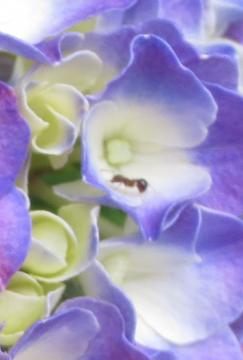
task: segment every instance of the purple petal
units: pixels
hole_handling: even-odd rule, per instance
[[[229,38],[242,44],[243,42],[243,13],[242,15],[242,19],[238,20],[237,20],[233,22],[229,25],[227,30],[224,35],[228,38]]]
[[[10,189],[14,182],[26,159],[30,135],[28,127],[18,111],[15,94],[11,88],[5,84],[0,82],[0,158],[0,196]]]
[[[184,32],[190,35],[197,35],[200,33],[202,24],[203,16],[203,0],[179,0],[175,1],[169,0],[160,0],[160,16],[173,22],[177,25],[179,29],[183,29],[183,33]]]
[[[135,25],[146,22],[146,21],[160,17],[174,22],[178,28],[182,28],[184,32],[190,35],[198,35],[201,31],[203,16],[203,5],[202,0],[181,0],[177,1],[165,0],[155,0],[151,1],[143,0],[137,0],[134,6],[125,11],[113,11],[109,12],[102,17],[98,29],[100,30],[111,31],[125,25]]]
[[[243,3],[240,1],[232,0],[230,1],[222,1],[218,3],[216,2],[214,6],[215,26],[214,33],[215,31],[216,36],[231,39],[237,42],[242,43],[243,39],[242,35],[243,19]]]
[[[141,33],[145,33],[157,35],[169,44],[175,52],[179,58],[182,63],[188,62],[191,59],[198,58],[198,52],[189,42],[185,41],[184,37],[182,33],[175,25],[174,23],[169,21],[165,19],[154,19],[141,25],[140,29]]]
[[[237,90],[239,83],[239,74],[237,60],[229,56],[225,55],[215,54],[204,58],[203,56],[193,60],[185,64],[195,75],[199,77],[200,80],[216,84],[233,90]],[[217,69],[217,71],[214,70]]]
[[[243,173],[243,141],[243,124],[242,120],[243,104],[243,98],[235,93],[231,92],[215,86],[209,86],[210,89],[218,105],[219,110],[217,120],[211,128],[207,139],[197,151],[197,155],[202,163],[210,169],[212,180],[212,188],[200,199],[201,203],[213,208],[220,210],[232,212],[236,214],[241,214],[243,210],[243,189],[242,185]]]
[[[61,313],[48,319],[40,321],[33,325],[25,334],[16,345],[9,351],[13,359],[23,358],[30,359],[44,358],[49,359],[68,360],[81,359],[88,347],[91,340],[97,333],[99,326],[94,316],[90,312],[76,308]]]
[[[12,358],[6,353],[2,353],[1,351],[0,356],[0,360],[11,360]]]
[[[232,329],[234,333],[237,337],[242,347],[243,343],[243,314],[241,314],[239,318],[231,324],[231,329]]]
[[[154,239],[158,234],[162,218],[168,206],[175,203],[179,203],[197,196],[207,190],[210,182],[207,170],[199,168],[192,163],[178,160],[182,154],[183,149],[192,148],[204,140],[207,133],[207,128],[214,120],[216,109],[215,104],[210,94],[194,76],[191,72],[182,67],[168,45],[157,37],[144,35],[134,39],[132,60],[130,64],[120,77],[111,83],[103,95],[100,103],[93,107],[86,119],[84,126],[83,147],[83,172],[85,181],[108,193],[114,204],[120,206],[138,221],[145,236]],[[124,120],[124,131],[129,139],[134,138],[145,153],[146,145],[166,147],[166,152],[158,153],[157,161],[151,157],[151,166],[146,168],[146,161],[140,160],[133,168],[133,163],[124,167],[121,174],[129,178],[145,178],[150,187],[142,196],[130,197],[114,190],[102,173],[108,166],[99,164],[94,146],[101,149],[105,139],[112,136],[112,127],[119,127]],[[157,184],[159,167],[161,171],[161,180],[159,185]],[[174,167],[164,169],[163,166],[169,166],[175,163]],[[144,159],[139,154],[138,159]],[[174,176],[169,177],[172,171]],[[171,157],[169,162],[167,156]]]
[[[118,307],[121,314],[124,320],[125,324],[125,334],[128,340],[133,340],[134,333],[135,327],[135,316],[133,307],[130,302],[120,289],[113,285],[103,268],[100,264],[95,263],[80,275],[81,283],[84,290],[85,294],[108,302],[113,304]]]
[[[204,359],[211,360],[242,360],[243,358],[242,351],[239,344],[234,336],[231,332],[227,330],[210,338],[206,341],[193,344],[191,346],[178,348],[175,352],[177,360],[206,360]]]
[[[174,354],[173,354],[170,352],[161,352],[157,354],[150,359],[153,360],[179,360],[181,359],[177,359]]]
[[[121,11],[110,11],[103,15],[100,20],[98,24],[98,30],[106,31],[113,31],[120,27],[128,25],[136,25],[147,21],[154,18],[157,18],[159,9],[159,0],[154,0],[150,1],[144,0],[137,0],[135,4],[126,10]]]
[[[123,20],[123,25],[133,25],[137,24],[142,23],[158,16],[159,6],[159,0],[154,0],[149,2],[146,0],[137,0],[136,4],[130,8],[124,13]]]
[[[99,324],[100,328],[99,332],[93,340],[85,354],[85,359],[90,360],[97,360],[97,354],[102,353],[102,357],[107,360],[147,360],[149,359],[134,347],[124,336],[124,326],[122,317],[116,307],[110,304],[90,298],[81,297],[73,299],[67,301],[61,305],[60,310],[66,309],[79,308],[82,310],[90,311],[96,318]]]
[[[38,48],[51,58],[57,61],[62,57],[60,52],[67,51],[67,45],[72,44],[68,46],[68,52],[76,51],[82,49],[94,51],[103,61],[103,76],[107,82],[118,74],[128,65],[130,58],[130,48],[133,38],[139,34],[151,34],[156,35],[169,44],[183,64],[194,72],[200,80],[206,81],[222,85],[231,88],[236,89],[238,84],[238,67],[237,58],[235,52],[229,45],[225,46],[212,47],[196,50],[189,42],[185,41],[183,35],[175,26],[172,22],[160,19],[154,19],[135,26],[137,27],[123,26],[110,32],[90,32],[83,35],[75,33],[68,33],[54,39],[39,44]],[[217,71],[214,70],[217,66]]]
[[[128,64],[130,60],[130,47],[134,37],[139,34],[154,34],[166,41],[174,50],[182,62],[182,63],[198,57],[197,53],[189,43],[185,42],[181,34],[172,23],[161,19],[153,19],[155,20],[148,21],[136,27],[124,26],[112,32],[107,33],[93,32],[84,34],[84,38],[80,40],[79,46],[83,49],[88,49],[94,51],[103,61],[105,66],[109,66],[111,70],[115,69],[117,73],[121,72]]]
[[[143,24],[140,31],[143,33],[150,33],[158,36],[167,42],[173,49],[182,63],[194,73],[200,80],[215,83],[229,88],[236,89],[239,81],[238,60],[236,52],[233,46],[226,45],[211,46],[206,48],[202,48],[197,49],[188,42],[184,40],[182,33],[174,26],[174,24],[166,20],[156,19]]]
[[[196,251],[201,260],[198,264],[198,269],[201,280],[201,291],[206,291],[207,297],[212,304],[212,308],[220,317],[225,323],[230,323],[239,317],[242,309],[243,301],[243,271],[242,267],[243,245],[242,239],[243,237],[243,221],[233,216],[223,213],[219,213],[206,209],[202,208],[202,223],[196,245]]]
[[[134,29],[130,27],[123,27],[111,33],[89,33],[85,34],[82,43],[82,48],[91,50],[95,52],[102,60],[106,66],[109,65],[113,70],[113,68],[118,72],[125,68],[129,61],[130,57],[130,44],[136,33]]]
[[[240,347],[238,342],[232,332],[226,329],[204,341],[193,343],[192,345],[179,347],[172,346],[171,349],[175,357],[174,360],[220,360],[242,360],[243,358],[242,351]],[[159,354],[152,358],[154,360],[164,360],[164,354]]]
[[[0,272],[0,289],[3,290],[8,283],[11,277],[21,266],[27,254],[30,242],[31,225],[27,207],[27,202],[25,196],[20,192],[14,189],[0,199],[0,226],[1,230],[0,235],[0,251],[1,255]]]
[[[161,107],[166,106],[169,112],[173,110],[174,114],[178,112],[181,114],[180,119],[173,119],[179,127],[191,126],[195,136],[197,135],[196,128],[200,122],[203,126],[211,124],[214,120],[215,114],[215,105],[210,95],[192,73],[183,68],[174,54],[165,42],[154,36],[148,36],[138,36],[133,43],[133,55],[131,63],[124,74],[110,85],[102,98],[108,100],[115,100],[128,99],[131,101],[162,102]],[[170,146],[179,145],[170,143]],[[190,103],[187,102],[190,97]]]
[[[0,31],[5,34],[10,35],[32,44],[36,44],[45,38],[61,32],[82,20],[108,10],[118,8],[124,8],[132,4],[135,0],[91,0],[88,2],[83,0],[79,0],[68,2],[65,0],[42,0],[36,1],[34,7],[31,0],[24,0],[17,4],[14,0],[10,0],[2,9],[0,19]]]
[[[61,60],[64,55],[65,54],[69,54],[76,51],[80,50],[80,45],[83,39],[83,34],[79,33],[65,32],[58,36],[50,39],[45,40],[39,43],[36,47],[38,49],[47,56],[49,60],[53,62],[57,62]]]
[[[41,63],[46,63],[50,62],[52,59],[51,57],[49,60],[48,53],[46,55],[44,51],[42,51],[37,47],[30,44],[16,37],[8,35],[9,34],[0,33],[0,48],[5,51],[16,55],[25,57]]]
[[[196,208],[189,206],[184,206],[183,208],[176,211],[176,217],[173,217],[173,222],[168,228],[164,230],[162,238],[163,244],[172,245],[178,248],[182,249],[188,253],[195,253],[195,244],[197,239],[198,233],[200,230],[201,222],[201,218],[200,211]],[[176,226],[172,225],[176,222]]]
[[[137,323],[135,338],[141,345],[163,349],[163,339],[179,344],[187,345],[192,342],[206,339],[214,334],[226,324],[230,324],[241,315],[243,303],[243,272],[242,267],[243,245],[243,222],[237,218],[223,213],[217,213],[201,207],[184,208],[176,223],[166,231],[161,233],[161,238],[158,242],[139,241],[131,239],[124,242],[121,238],[103,241],[100,250],[99,258],[115,283],[133,303],[137,317]],[[110,294],[113,285],[107,280],[96,289],[96,283],[100,284],[99,275],[100,267],[95,270],[89,268],[83,278],[85,292],[100,298],[102,294]],[[107,301],[114,303],[114,298],[110,297]],[[189,226],[190,218],[195,224]],[[116,306],[120,309],[120,303],[116,302]],[[188,229],[188,239],[185,238]],[[180,239],[180,228],[182,235]]]
[[[36,1],[34,7],[31,0],[24,0],[18,3],[14,0],[9,0],[2,8],[0,16],[0,45],[2,50],[9,51],[32,59],[36,61],[43,62],[52,61],[48,57],[37,48],[30,45],[36,44],[42,41],[46,38],[57,34],[77,23],[90,17],[111,9],[123,9],[133,4],[134,0],[91,0],[88,2],[84,0],[79,0],[68,2],[65,0],[42,0]]]

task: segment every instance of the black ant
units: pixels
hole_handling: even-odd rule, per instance
[[[119,175],[114,175],[110,181],[113,183],[121,183],[128,187],[136,187],[140,193],[141,193],[145,192],[148,186],[148,182],[144,179],[130,179],[118,174]]]

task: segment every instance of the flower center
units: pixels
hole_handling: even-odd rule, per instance
[[[125,139],[117,138],[113,138],[108,140],[105,142],[105,153],[106,159],[110,165],[115,166],[119,166],[124,165],[132,161],[133,157],[133,155],[131,145],[129,141]]]

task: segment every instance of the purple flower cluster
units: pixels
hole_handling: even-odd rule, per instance
[[[0,264],[0,360],[31,360],[35,359],[78,360],[243,360],[243,147],[243,0],[37,0],[8,1],[1,4],[0,21]]]

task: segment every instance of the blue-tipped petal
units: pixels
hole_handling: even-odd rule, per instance
[[[68,360],[81,359],[88,347],[91,340],[97,333],[99,329],[99,326],[94,316],[89,311],[81,310],[76,308],[63,312],[48,319],[43,320],[33,325],[25,334],[16,345],[16,346],[11,349],[10,354],[14,360],[28,360],[49,359]]]
[[[243,97],[220,87],[211,85],[209,88],[215,99],[218,105],[219,110],[217,120],[211,128],[207,139],[196,151],[196,156],[200,162],[209,168],[212,178],[212,188],[199,200],[205,205],[220,210],[232,212],[238,215],[242,213],[243,209],[243,189],[242,185],[243,173],[243,160],[242,156],[243,150],[243,124],[242,120],[243,102]]]
[[[157,36],[137,36],[133,43],[133,53],[131,62],[121,76],[109,85],[97,105],[92,108],[84,123],[83,136],[83,173],[85,181],[108,193],[114,204],[120,206],[138,221],[145,236],[149,238],[157,238],[162,218],[168,206],[196,197],[208,189],[210,185],[210,178],[208,172],[198,164],[193,162],[188,154],[187,150],[195,147],[201,143],[207,135],[207,128],[214,121],[216,113],[216,107],[212,97],[191,72],[187,70],[181,65],[169,46]],[[136,182],[128,186],[121,181],[114,181],[115,175],[121,175],[127,179],[141,179],[146,181],[145,186],[140,190]],[[116,146],[124,148],[118,151]]]
[[[151,103],[160,109],[165,111],[165,115],[173,117],[169,120],[183,132],[181,139],[163,139],[163,144],[171,146],[189,146],[201,141],[204,136],[205,128],[215,120],[216,106],[210,94],[194,76],[191,72],[183,68],[175,55],[164,41],[155,36],[146,35],[137,37],[132,44],[133,54],[130,65],[122,76],[111,84],[103,96],[103,99],[107,99],[115,101],[140,102]],[[191,133],[185,130],[185,126],[191,126]],[[178,111],[181,115],[180,120],[175,116]],[[191,102],[188,103],[189,97]]]
[[[84,358],[88,360],[93,360],[97,359],[97,354],[102,353],[102,358],[109,360],[122,360],[126,359],[133,360],[148,360],[147,356],[140,352],[132,343],[128,341],[124,335],[124,323],[121,315],[116,307],[106,302],[90,298],[82,297],[68,300],[62,304],[59,310],[60,312],[64,309],[80,308],[82,310],[90,311],[96,318],[100,327],[99,332],[90,345],[86,353]]]

